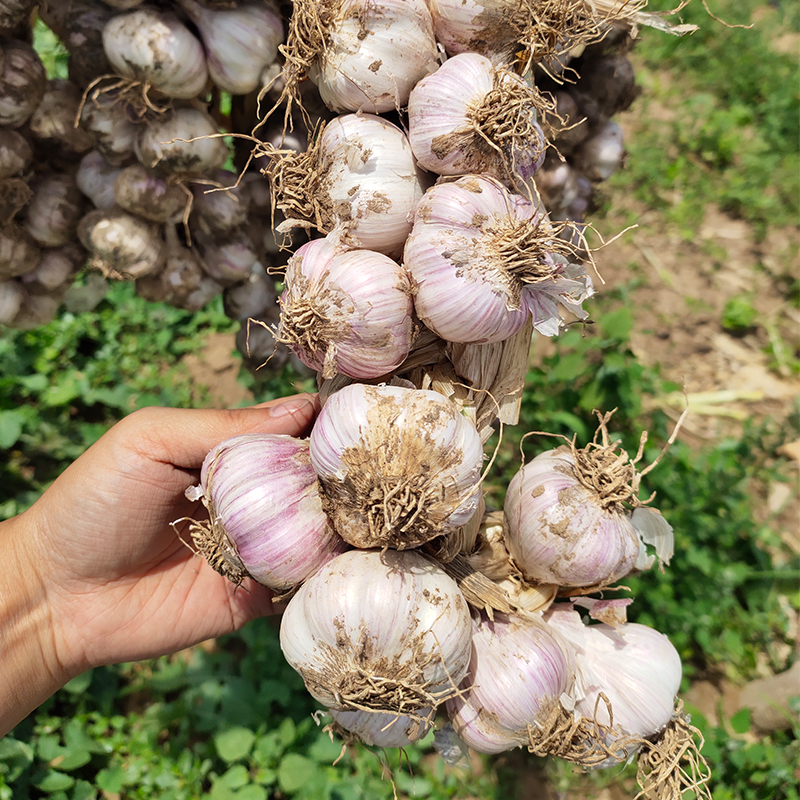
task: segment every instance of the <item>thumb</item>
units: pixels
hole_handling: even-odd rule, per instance
[[[165,462],[186,469],[199,468],[208,452],[223,441],[237,435],[253,433],[281,434],[299,436],[308,430],[318,410],[317,395],[301,394],[246,408],[234,409],[194,409],[146,408],[131,414],[111,430],[123,437],[127,445],[152,460]]]

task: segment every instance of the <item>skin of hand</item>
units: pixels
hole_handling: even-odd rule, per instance
[[[124,418],[68,468],[28,511],[0,525],[0,638],[0,736],[73,677],[94,666],[143,659],[180,650],[198,642],[236,630],[251,619],[273,613],[270,590],[249,580],[239,590],[190,551],[169,523],[195,515],[202,506],[185,498],[185,489],[199,482],[199,469],[207,452],[227,438],[251,432],[300,435],[308,431],[317,410],[316,397],[301,395],[245,409],[217,410],[142,409]],[[176,525],[185,541],[188,524]]]

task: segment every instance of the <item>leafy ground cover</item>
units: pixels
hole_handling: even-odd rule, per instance
[[[160,798],[378,800],[398,795],[434,798],[631,798],[635,791],[631,768],[582,776],[567,765],[511,754],[450,769],[435,755],[429,739],[400,757],[334,744],[311,716],[316,707],[280,654],[274,620],[261,620],[235,635],[173,656],[139,664],[104,667],[77,678],[0,742],[0,799]],[[797,122],[796,65],[785,50],[797,36],[797,9],[779,10],[748,0],[718,9],[728,22],[760,20],[755,30],[728,29],[712,23],[699,6],[685,12],[704,32],[682,41],[646,34],[635,58],[646,95],[628,120],[630,166],[612,180],[600,218],[604,231],[640,217],[650,252],[663,241],[687,258],[709,258],[718,280],[731,254],[711,238],[699,236],[705,219],[734,218],[763,246],[742,268],[756,281],[769,275],[784,306],[774,317],[778,337],[769,334],[760,292],[735,287],[718,303],[707,300],[708,327],[759,356],[763,375],[786,381],[796,374],[797,350],[784,326],[798,303],[797,287],[784,263],[798,255],[790,227],[797,219]],[[676,554],[670,569],[626,581],[636,599],[630,617],[668,633],[686,664],[682,692],[701,681],[740,683],[755,676],[786,669],[797,656],[798,559],[778,511],[766,512],[759,488],[797,481],[779,447],[800,437],[800,412],[784,403],[726,416],[707,436],[683,436],[645,483],[676,530]],[[32,332],[4,332],[0,340],[0,518],[26,508],[64,467],[123,415],[145,405],[199,406],[219,402],[197,372],[208,341],[233,343],[232,327],[217,303],[197,315],[141,302],[126,285],[115,285],[95,311],[63,314],[49,326]],[[671,429],[675,409],[665,399],[681,395],[685,377],[677,366],[689,351],[678,349],[664,360],[659,325],[677,328],[702,305],[696,297],[658,319],[641,292],[662,300],[669,287],[653,281],[645,250],[623,244],[603,258],[608,287],[592,309],[597,322],[585,331],[571,329],[552,346],[541,342],[532,359],[519,429],[504,431],[488,502],[500,508],[505,484],[520,462],[519,440],[524,430],[547,430],[586,442],[594,430],[593,408],[615,409],[614,432],[633,450],[643,427],[651,431],[645,462],[654,461]],[[798,799],[799,727],[765,736],[751,729],[749,715],[687,705],[704,736],[716,800]],[[277,375],[241,376],[246,392],[259,401],[309,386],[289,369]],[[522,445],[527,459],[553,442],[533,436]]]

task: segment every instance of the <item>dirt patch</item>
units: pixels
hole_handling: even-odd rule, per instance
[[[208,405],[229,408],[245,405],[253,402],[253,394],[237,380],[241,363],[240,359],[235,355],[234,336],[230,333],[215,333],[205,337],[202,349],[196,353],[189,354],[183,358],[182,362],[186,367],[194,396],[203,396],[207,391]]]

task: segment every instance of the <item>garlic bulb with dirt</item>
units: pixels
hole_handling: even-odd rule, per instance
[[[31,13],[36,0],[4,0],[2,7],[0,7],[0,38],[12,37],[21,27],[29,23]],[[2,65],[0,59],[0,69]]]
[[[205,47],[208,71],[212,81],[221,89],[235,95],[247,94],[261,87],[260,78],[263,70],[276,60],[279,46],[283,40],[283,25],[279,11],[272,2],[244,2],[233,8],[214,9],[205,7],[193,0],[179,0],[179,4],[197,27]]]
[[[645,625],[625,622],[613,626],[604,623],[586,625],[571,603],[558,603],[544,615],[548,625],[572,645],[576,678],[573,692],[576,712],[614,731],[617,738],[628,736],[643,739],[657,735],[667,726],[672,718],[682,675],[682,666],[678,652],[665,635]],[[600,698],[601,692],[607,699],[607,703]],[[609,744],[615,737],[609,733]]]
[[[577,169],[581,170],[590,181],[602,181],[606,180],[623,165],[626,154],[622,128],[614,121],[608,123],[590,137],[584,141],[574,154],[574,163]]]
[[[334,111],[388,112],[405,107],[410,92],[417,81],[437,68],[439,56],[426,0],[386,0],[377,6],[366,0],[303,0],[295,2],[285,52],[287,61],[284,71],[290,86],[307,75],[317,86],[324,103]]]
[[[542,164],[547,143],[536,118],[548,107],[543,97],[510,69],[495,67],[490,60],[476,53],[464,53],[447,60],[437,71],[420,81],[411,92],[408,107],[410,144],[420,166],[440,175],[484,174],[493,176],[522,190]]]
[[[33,194],[25,210],[25,229],[39,245],[46,247],[55,247],[67,244],[73,240],[83,210],[84,198],[74,178],[66,173],[56,173],[37,180],[32,186]]]
[[[10,324],[14,328],[21,330],[29,330],[49,324],[56,316],[61,303],[61,297],[57,297],[46,294],[38,295],[26,294],[18,312]]]
[[[412,715],[358,710],[354,711],[328,710],[335,724],[334,728],[345,732],[345,740],[353,736],[364,744],[381,748],[396,747],[406,747],[424,738],[431,728],[434,712],[432,707],[420,709]]]
[[[505,501],[506,545],[516,565],[529,581],[577,587],[603,586],[620,579],[642,564],[646,542],[656,544],[659,557],[668,562],[672,550],[671,529],[655,510],[642,508],[643,518],[634,522],[630,510],[642,506],[637,496],[641,478],[652,466],[640,473],[636,467],[641,451],[631,460],[618,441],[610,442],[606,426],[611,415],[599,415],[600,427],[592,442],[580,450],[572,443],[542,453],[521,468],[509,485]]]
[[[26,122],[33,113],[43,97],[47,80],[44,67],[37,53],[30,45],[18,40],[0,42],[2,53],[2,72],[0,72],[0,126],[17,128]]]
[[[482,455],[481,440],[475,428],[452,401],[433,391],[384,386],[352,384],[334,393],[326,402],[311,432],[311,461],[320,480],[324,505],[341,537],[356,547],[390,547],[400,550],[417,547],[437,537],[450,535],[471,519],[479,507]]]
[[[276,208],[295,224],[300,220],[326,234],[339,225],[343,228],[351,245],[393,256],[399,255],[411,228],[411,217],[423,193],[424,178],[417,166],[407,138],[399,128],[384,119],[366,114],[352,114],[339,117],[329,123],[305,153],[276,155],[266,171],[272,183]]]
[[[186,490],[189,500],[201,500],[208,510],[209,522],[194,522],[190,529],[196,547],[214,569],[238,585],[248,576],[272,589],[282,591],[303,583],[333,557],[346,549],[346,545],[334,532],[322,508],[315,474],[310,464],[308,442],[287,436],[267,434],[246,434],[226,440],[209,452],[202,465],[200,485]]]
[[[110,165],[121,166],[133,160],[135,144],[140,134],[140,126],[129,120],[126,115],[124,106],[116,102],[114,97],[109,94],[94,96],[90,94],[87,98],[81,111],[80,124],[91,136],[98,150]]]
[[[192,107],[180,107],[162,115],[139,128],[139,133],[134,145],[135,156],[143,166],[167,174],[200,175],[221,167],[228,158],[228,149],[213,118],[205,111]]]
[[[116,178],[113,188],[114,197],[118,206],[131,213],[151,221],[160,223],[179,222],[191,203],[190,191],[138,164],[134,164],[122,170]]]
[[[39,293],[55,291],[69,283],[85,262],[85,252],[75,241],[68,244],[53,248],[47,248],[43,250],[38,264],[35,270],[22,276],[21,281],[28,289]]]
[[[240,322],[245,322],[251,318],[258,318],[269,309],[277,309],[278,303],[278,298],[273,279],[267,273],[261,263],[256,263],[247,279],[241,283],[226,289],[223,295],[223,306],[226,316]]]
[[[91,254],[90,266],[100,270],[107,277],[118,279],[136,279],[156,272],[163,267],[166,256],[165,248],[158,226],[119,209],[113,208],[108,210],[97,210],[89,213],[81,221],[78,227],[78,235],[82,243]]]
[[[35,269],[40,256],[40,249],[28,233],[13,222],[0,227],[0,280],[4,280],[22,275]]]
[[[175,15],[150,9],[141,9],[112,17],[105,27],[103,33],[103,46],[109,62],[118,74],[132,81],[139,82],[146,88],[152,87],[170,97],[178,99],[190,99],[200,94],[206,86],[208,73],[202,44]]]
[[[456,583],[434,563],[415,552],[353,550],[334,558],[309,579],[289,602],[281,620],[280,644],[287,661],[302,677],[310,693],[328,708],[345,711],[374,711],[411,716],[424,724],[429,711],[454,694],[465,673],[470,657],[470,618],[467,604]]]
[[[193,228],[210,235],[225,235],[245,224],[247,220],[249,209],[250,194],[241,182],[237,183],[236,174],[220,169],[207,174],[192,187],[193,196],[190,223]]]
[[[355,250],[342,245],[333,233],[324,239],[319,239],[302,246],[289,260],[285,276],[285,289],[281,297],[281,321],[277,334],[278,339],[288,345],[306,365],[321,372],[324,379],[340,373],[359,379],[375,378],[391,372],[405,360],[411,349],[414,331],[411,285],[404,268],[385,255],[367,250]]]
[[[92,203],[96,209],[109,209],[115,205],[114,186],[116,179],[123,170],[119,167],[113,166],[107,162],[99,150],[92,150],[82,158],[75,176],[77,185],[83,193]]]
[[[7,280],[0,280],[0,325],[10,325],[20,310],[25,300],[25,291],[21,283],[12,279]]]
[[[236,231],[231,235],[223,239],[198,232],[194,235],[194,241],[201,256],[207,273],[222,285],[226,286],[247,280],[258,260],[258,256],[250,239],[244,231]]]
[[[21,174],[30,167],[33,157],[33,151],[27,140],[19,133],[13,130],[0,128],[0,180],[4,180]]]
[[[85,130],[75,125],[81,103],[81,93],[70,80],[53,79],[49,81],[41,101],[32,115],[28,123],[32,136],[39,145],[46,148],[51,159],[57,155],[63,158],[71,159],[86,152],[91,149],[93,142],[91,135]]]
[[[570,687],[573,669],[571,657],[561,639],[537,617],[525,618],[496,614],[494,621],[482,613],[473,615],[472,654],[467,674],[459,688],[461,692],[446,701],[447,712],[456,734],[469,746],[482,753],[496,753],[522,746],[536,746],[557,720],[564,719],[559,699]]]
[[[509,192],[497,179],[478,176],[466,176],[456,181],[439,183],[426,192],[416,211],[412,231],[405,245],[404,263],[413,280],[415,311],[426,326],[446,341],[481,343],[504,341],[519,331],[530,316],[536,331],[547,336],[555,335],[562,325],[559,304],[582,320],[588,316],[580,304],[593,293],[592,283],[583,266],[568,262],[573,249],[559,238],[546,215],[521,196]]]

